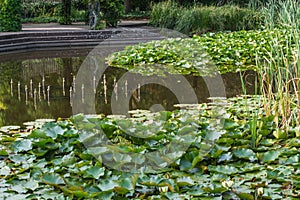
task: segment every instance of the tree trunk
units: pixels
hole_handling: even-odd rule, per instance
[[[124,0],[124,2],[125,14],[129,13],[131,10],[131,4],[130,0]]]
[[[62,16],[61,24],[71,24],[71,0],[62,0],[62,14],[61,18]]]

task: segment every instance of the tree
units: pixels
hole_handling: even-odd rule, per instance
[[[72,23],[71,14],[71,0],[62,0],[61,15],[59,16],[61,16],[59,20],[59,23],[62,24],[70,24]]]
[[[89,13],[90,19],[90,27],[93,29],[98,29],[101,25],[101,20],[105,20],[106,26],[115,27],[120,19],[124,8],[124,1],[122,0],[110,0],[112,1],[104,0],[90,0],[89,3],[89,9],[90,15]]]
[[[21,0],[0,0],[0,32],[9,31],[19,31],[22,29],[21,22]]]
[[[125,14],[129,13],[131,10],[132,6],[131,5],[131,1],[129,0],[124,0],[124,2]]]

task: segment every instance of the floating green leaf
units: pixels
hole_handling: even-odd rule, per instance
[[[237,149],[233,151],[233,153],[236,157],[246,159],[252,161],[253,161],[257,159],[255,153],[254,154],[253,150],[249,149],[245,149],[241,148],[242,149]]]
[[[225,174],[229,174],[229,175],[238,173],[239,171],[236,167],[227,165],[223,165],[213,166],[209,165],[211,166],[208,166],[209,171],[221,173]]]
[[[19,140],[13,143],[12,146],[13,149],[15,153],[27,151],[32,149],[32,141],[28,139],[22,139],[24,140]]]
[[[42,181],[43,182],[50,185],[56,185],[65,184],[64,180],[63,179],[59,174],[53,173],[46,173],[48,174],[44,174],[41,179]]]
[[[281,153],[281,151],[279,150],[272,150],[270,151],[269,151],[263,154],[263,155],[261,159],[262,162],[266,162],[268,163],[273,161],[277,159]]]
[[[95,179],[99,179],[100,177],[104,175],[105,169],[106,168],[95,166],[93,167],[92,167],[88,169],[87,168],[86,174],[91,176]]]

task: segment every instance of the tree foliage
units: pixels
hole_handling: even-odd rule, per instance
[[[20,31],[22,27],[21,24],[21,1],[19,0],[0,0],[0,32],[16,31]]]
[[[118,22],[121,18],[124,7],[124,3],[123,0],[115,0],[111,1],[103,0],[91,0],[89,1],[90,23],[89,22],[91,29],[98,29],[101,24],[101,20],[105,21],[106,26],[112,27],[116,27]]]
[[[71,14],[71,6],[72,8],[71,0],[62,0],[62,3],[60,12],[60,16],[59,23],[62,24],[70,24],[72,23]]]

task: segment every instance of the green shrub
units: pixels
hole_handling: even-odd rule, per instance
[[[22,22],[24,23],[29,22],[36,23],[40,23],[57,22],[63,19],[60,19],[60,15],[62,14],[62,7],[61,3],[57,2],[43,1],[36,1],[32,2],[28,1],[24,1],[21,5],[22,5]],[[75,0],[77,1],[72,1],[71,10],[71,14],[70,19],[74,22],[82,21],[84,22],[88,22],[88,5],[87,1],[83,1]]]
[[[20,21],[23,23],[49,23],[53,22],[56,23],[58,22],[58,18],[56,17],[36,17],[32,18],[24,18]]]
[[[122,15],[122,19],[142,19],[149,18],[150,16],[150,12],[148,11],[132,11],[130,12]]]
[[[106,26],[116,27],[118,22],[121,18],[123,11],[123,4],[124,4],[122,0],[117,0],[111,1],[101,0],[101,10],[100,10],[103,15],[103,19],[105,20],[106,24]]]
[[[61,24],[67,25],[72,23],[71,12],[71,6],[72,8],[71,0],[62,0],[62,3],[60,5],[59,14],[59,18],[58,22]]]
[[[51,17],[58,16],[59,8],[59,2],[41,1],[29,2],[23,1],[21,5],[22,5],[22,17],[25,18],[45,17]]]
[[[248,8],[241,8],[237,6],[227,5],[219,7],[215,6],[205,6],[183,7],[178,6],[176,2],[170,1],[166,1],[168,2],[163,2],[153,5],[150,19],[150,23],[155,26],[172,29],[179,31],[186,34],[202,33],[210,31],[230,31],[247,30],[258,29],[260,26],[261,18],[258,12]]]
[[[21,7],[21,1],[19,0],[0,0],[0,32],[9,31],[19,31],[22,29],[21,22],[21,13],[20,15]]]

